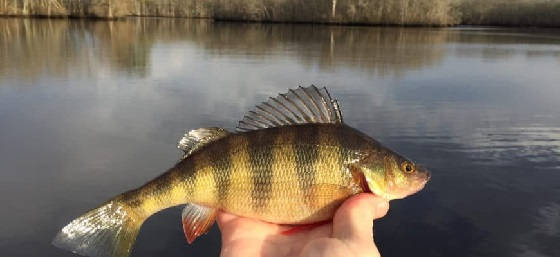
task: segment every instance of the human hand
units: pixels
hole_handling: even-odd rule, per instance
[[[222,242],[221,257],[235,257],[239,256],[250,257],[337,257],[343,256],[348,257],[380,257],[379,252],[373,241],[373,220],[383,217],[387,213],[389,206],[387,201],[371,194],[363,193],[350,198],[343,203],[336,212],[332,222],[307,230],[302,231],[289,235],[280,234],[294,226],[272,224],[252,219],[240,217],[226,213],[220,213],[217,220],[222,234]]]

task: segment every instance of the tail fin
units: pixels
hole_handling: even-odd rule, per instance
[[[129,207],[117,199],[113,199],[99,207],[90,211],[74,220],[63,228],[54,239],[52,243],[59,248],[65,249],[84,256],[101,257],[125,257],[130,256],[135,239],[142,224],[147,217],[143,217],[137,214]]]

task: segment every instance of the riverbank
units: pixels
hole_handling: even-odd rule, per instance
[[[0,15],[9,16],[77,17],[116,18],[131,16],[146,16],[192,18],[209,18],[217,20],[323,23],[348,24],[436,26],[467,25],[528,26],[560,27],[560,0],[320,0],[154,0],[0,0]]]

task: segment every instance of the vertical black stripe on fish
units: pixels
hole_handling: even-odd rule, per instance
[[[317,172],[314,165],[318,158],[319,154],[319,135],[317,126],[309,126],[304,129],[297,130],[293,147],[296,163],[296,170],[300,190],[304,195],[304,200],[308,205],[313,200],[311,197],[311,186],[315,184]]]
[[[176,177],[179,179],[179,183],[186,183],[187,185],[187,197],[191,197],[194,193],[196,180],[196,169],[194,161],[194,158],[191,156],[186,159],[185,159],[178,163],[175,167],[176,171],[172,172],[177,172],[178,176]]]
[[[176,170],[172,169],[169,170],[169,171],[161,175],[156,179],[153,182],[154,187],[155,189],[152,193],[160,194],[164,194],[170,191],[171,191],[176,174],[177,176]]]
[[[342,171],[341,178],[348,174],[346,169],[349,163],[359,161],[355,158],[362,158],[362,154],[364,149],[366,149],[368,145],[368,141],[362,137],[362,133],[352,128],[343,125],[336,127],[336,137],[338,141],[340,146],[339,153],[339,161],[338,165],[342,168],[341,171]]]
[[[215,184],[218,192],[217,199],[218,202],[223,204],[227,198],[231,180],[232,165],[230,149],[230,140],[231,139],[227,138],[209,148],[209,160],[212,167],[212,172],[214,179]]]
[[[147,184],[138,189],[139,195],[144,195],[149,194],[153,197],[163,196],[167,194],[172,188],[174,179],[177,175],[177,171],[176,168],[170,168],[169,170],[148,182]]]
[[[352,141],[351,137],[347,136],[347,134],[345,130],[345,126],[335,126],[337,127],[333,127],[339,147],[338,165],[338,166],[343,167],[346,165],[349,159],[349,151],[352,147]],[[344,172],[344,168],[340,170]]]
[[[271,129],[264,129],[255,131],[247,134],[248,144],[248,152],[250,164],[252,181],[253,185],[252,192],[252,206],[254,210],[259,210],[264,208],[271,196],[272,182],[273,177],[272,166],[274,160],[273,156],[274,148],[274,143],[276,139],[278,128],[273,128]]]

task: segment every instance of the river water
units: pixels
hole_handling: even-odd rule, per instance
[[[406,199],[392,202],[389,214],[376,223],[376,240],[383,256],[560,256],[560,30],[483,28],[475,27],[445,28],[396,28],[230,23],[201,20],[140,18],[115,21],[24,19],[0,19],[0,225],[0,251],[2,256],[73,256],[50,245],[50,241],[60,228],[78,215],[117,194],[140,185],[172,166],[180,156],[174,144],[184,130],[212,126],[233,128],[246,111],[267,97],[301,85],[326,85],[341,104],[345,121],[430,169],[434,177],[423,191]],[[180,223],[180,208],[171,208],[150,218],[140,233],[132,256],[217,256],[221,247],[217,227],[189,247],[184,240]]]

